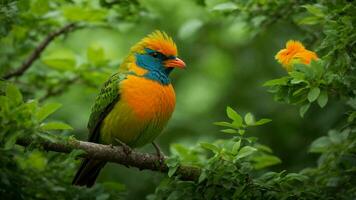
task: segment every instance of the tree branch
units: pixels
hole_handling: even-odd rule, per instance
[[[3,78],[5,79],[9,79],[13,77],[21,76],[24,72],[30,68],[34,61],[35,61],[39,58],[41,54],[46,48],[49,44],[51,42],[57,37],[62,34],[66,33],[72,30],[76,27],[74,23],[69,23],[71,24],[68,24],[58,30],[51,33],[38,45],[30,55],[21,65],[18,69],[5,75]]]
[[[143,153],[135,151],[133,151],[129,154],[125,153],[122,147],[118,146],[104,145],[95,143],[87,142],[76,140],[71,140],[65,144],[66,143],[39,142],[39,143],[46,151],[51,151],[65,153],[69,153],[74,150],[82,150],[86,152],[79,156],[98,160],[103,160],[108,162],[112,162],[127,166],[135,167],[141,170],[147,169],[154,171],[159,171],[164,173],[168,172],[169,168],[166,164],[160,162],[160,158],[154,154]],[[200,168],[192,166],[180,166],[177,170],[175,174],[183,180],[193,181],[198,180],[201,172]],[[16,143],[22,146],[29,146],[31,143],[31,141],[24,139],[19,139]]]

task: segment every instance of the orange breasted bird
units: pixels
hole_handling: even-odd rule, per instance
[[[88,125],[90,142],[105,144],[120,145],[131,148],[140,147],[151,142],[158,151],[158,148],[154,142],[155,138],[160,134],[170,118],[174,110],[175,104],[175,93],[170,80],[169,76],[174,68],[185,68],[185,63],[177,57],[177,48],[173,40],[166,33],[159,31],[155,31],[143,39],[131,48],[129,54],[119,68],[118,72],[112,75],[105,83],[95,100],[89,120]],[[72,184],[77,185],[90,187],[94,185],[95,181],[106,162],[92,159],[84,159],[81,165],[73,180]]]

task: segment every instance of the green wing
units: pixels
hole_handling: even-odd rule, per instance
[[[96,97],[95,102],[92,108],[91,113],[88,124],[89,134],[89,141],[94,142],[99,142],[100,132],[100,125],[102,121],[111,110],[120,97],[119,84],[122,80],[126,79],[127,75],[128,74],[121,73],[117,73],[113,75],[104,83],[104,84],[98,96]]]

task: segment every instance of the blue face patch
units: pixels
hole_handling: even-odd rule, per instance
[[[163,84],[169,84],[170,82],[169,77],[168,77],[173,68],[168,68],[163,65],[163,62],[168,59],[172,59],[176,58],[172,56],[168,57],[164,55],[159,52],[146,48],[144,54],[136,54],[136,64],[141,67],[149,71],[148,73],[144,75],[144,77],[157,81]]]

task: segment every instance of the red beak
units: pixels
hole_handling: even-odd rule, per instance
[[[164,65],[167,67],[174,67],[183,69],[187,66],[186,65],[183,60],[182,60],[178,58],[174,58],[176,59],[171,59],[164,62]]]

